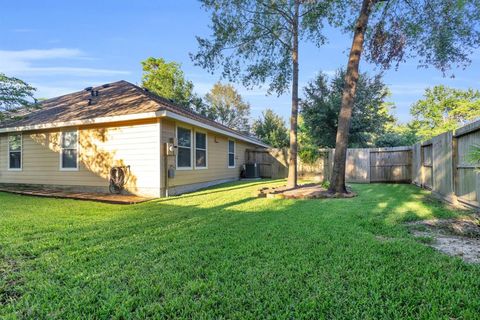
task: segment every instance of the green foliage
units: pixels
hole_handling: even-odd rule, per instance
[[[417,133],[418,129],[413,126],[409,124],[405,125],[399,124],[392,124],[394,125],[389,125],[385,128],[385,132],[377,137],[375,141],[375,147],[387,147],[406,146],[410,146],[420,141],[420,139]]]
[[[205,97],[205,102],[208,108],[207,112],[211,118],[224,125],[233,129],[245,132],[249,132],[249,123],[250,105],[244,101],[242,97],[234,87],[230,84],[222,84],[217,82]]]
[[[198,52],[191,55],[192,60],[198,65],[210,71],[221,68],[223,77],[231,81],[240,80],[246,88],[269,82],[269,92],[282,93],[289,89],[289,85],[292,80],[292,53],[294,49],[293,16],[295,1],[245,0],[201,0],[203,7],[211,13],[211,29],[213,33],[209,39],[197,37],[199,48]],[[323,45],[325,38],[321,32],[324,16],[328,6],[327,2],[300,1],[299,24],[299,38],[308,39],[318,46]]]
[[[298,200],[276,200],[253,198],[252,193],[264,186],[281,186],[285,181],[232,183],[186,195],[129,206],[12,195],[0,192],[0,319],[197,319],[201,318],[298,319],[324,318],[331,319],[476,319],[480,308],[478,281],[480,274],[480,265],[463,263],[459,258],[449,257],[418,242],[409,234],[403,223],[406,216],[414,215],[420,219],[451,217],[457,214],[436,202],[423,202],[429,193],[410,185],[367,184],[352,186],[359,196],[352,199]],[[383,242],[379,237],[391,239]]]
[[[369,27],[365,39],[366,59],[384,68],[388,68],[393,65],[396,67],[407,59],[416,58],[420,67],[433,66],[445,73],[453,67],[466,67],[471,61],[469,57],[480,44],[480,0],[417,0],[414,4],[410,1],[398,0],[382,1],[376,0],[369,21]],[[345,11],[338,11],[338,22],[348,27],[353,26],[352,21],[358,17],[359,7],[362,1],[337,1],[343,5],[348,2],[347,10],[350,14],[345,19]]]
[[[142,80],[142,86],[154,93],[162,97],[173,100],[177,104],[186,108],[190,108],[190,104],[193,97],[193,83],[185,79],[184,73],[181,69],[181,64],[174,62],[167,62],[162,58],[156,58],[150,57],[142,62],[143,73]]]
[[[340,70],[330,79],[322,72],[304,88],[305,98],[302,102],[302,113],[306,134],[310,136],[311,142],[314,146],[327,147],[335,147],[338,119],[344,85],[345,71]],[[349,147],[365,147],[374,146],[376,138],[384,133],[387,125],[394,123],[395,119],[390,113],[391,106],[385,101],[389,91],[379,75],[372,77],[363,72],[359,77],[350,130]]]
[[[302,146],[299,151],[298,155],[304,164],[313,164],[317,162],[317,161],[321,156],[321,154],[317,147],[309,146]]]
[[[9,116],[13,116],[18,109],[27,108],[31,108],[36,106],[36,101],[34,97],[35,88],[23,81],[17,78],[13,77],[9,77],[2,73],[0,73],[0,121]]]
[[[266,109],[268,110],[263,111],[261,117],[253,122],[252,130],[255,136],[262,140],[262,141],[275,148],[283,148],[289,145],[288,129],[286,128],[284,120],[271,109]]]
[[[468,161],[473,164],[478,165],[480,165],[480,145],[473,145],[470,149],[469,153],[467,155],[467,161]]]
[[[466,90],[454,89],[440,85],[425,90],[424,98],[416,102],[411,108],[410,112],[414,119],[411,124],[418,127],[418,133],[424,141],[444,132],[454,130],[479,117],[480,117],[480,92],[472,89]]]

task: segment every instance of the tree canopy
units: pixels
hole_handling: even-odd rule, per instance
[[[450,88],[441,85],[426,89],[423,99],[416,102],[411,108],[410,112],[414,119],[412,124],[418,128],[418,134],[425,140],[447,131],[454,130],[479,117],[480,117],[480,91],[471,89],[465,90]]]
[[[22,108],[30,108],[36,106],[36,101],[34,97],[34,94],[36,90],[35,88],[23,81],[17,78],[13,77],[9,77],[2,73],[0,73],[0,121],[10,114],[12,114]]]
[[[322,72],[304,88],[305,98],[301,104],[304,123],[306,131],[310,138],[311,143],[318,147],[335,147],[336,136],[343,89],[345,85],[345,70],[340,70],[330,79]],[[369,147],[374,146],[377,138],[385,133],[388,124],[392,124],[396,121],[390,112],[391,105],[385,101],[389,92],[380,75],[370,76],[366,73],[362,73],[359,77],[356,97],[353,110],[352,123],[350,129],[349,147]]]
[[[143,71],[142,82],[142,86],[154,93],[165,98],[173,100],[177,104],[186,108],[190,108],[193,96],[193,83],[185,79],[184,73],[181,69],[181,65],[176,62],[167,62],[162,58],[149,57],[149,58],[141,62]]]
[[[222,124],[234,129],[241,131],[249,131],[249,125],[250,105],[244,101],[242,97],[234,87],[230,84],[224,84],[217,82],[212,88],[209,93],[206,94],[205,99],[206,108],[205,112],[209,117]]]
[[[403,124],[395,123],[393,124],[388,124],[385,129],[384,133],[378,136],[375,142],[375,147],[387,147],[406,146],[410,146],[420,141],[420,137],[418,135],[418,129],[410,124]]]
[[[212,35],[208,38],[197,37],[199,48],[198,52],[191,55],[192,60],[198,65],[212,72],[219,67],[222,72],[222,76],[230,81],[240,81],[244,86],[249,87],[268,83],[268,92],[283,93],[291,86],[292,104],[290,122],[290,149],[289,170],[287,185],[294,188],[297,184],[297,130],[298,108],[299,51],[299,39],[307,39],[317,46],[324,44],[325,38],[321,32],[323,24],[330,1],[284,0],[279,1],[263,0],[201,0],[203,7],[211,13],[211,25]]]
[[[253,122],[252,130],[255,136],[259,138],[266,143],[271,146],[275,148],[282,148],[287,147],[289,143],[288,136],[288,131],[285,125],[284,120],[271,109],[267,109],[263,111],[261,117]]]
[[[386,69],[393,65],[397,66],[407,59],[416,58],[420,67],[433,66],[445,74],[454,66],[465,67],[470,63],[470,55],[480,44],[480,0],[419,0],[414,2],[403,0],[368,0],[356,1],[333,1],[336,25],[341,26],[349,32],[353,32],[353,39],[348,60],[344,91],[343,92],[336,139],[336,150],[329,193],[347,193],[345,185],[346,156],[349,137],[349,132],[359,72],[360,61],[362,53],[365,49],[367,60]]]

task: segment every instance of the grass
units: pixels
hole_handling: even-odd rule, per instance
[[[65,200],[38,198],[0,193],[0,318],[99,319],[124,318],[325,318],[362,319],[429,318],[433,319],[478,318],[480,310],[480,266],[466,264],[459,259],[446,256],[414,239],[401,222],[435,217],[444,218],[459,215],[434,201],[426,201],[428,193],[410,185],[353,185],[359,197],[350,199],[306,200],[274,200],[253,198],[253,192],[263,184],[249,182],[228,184],[195,193],[133,206],[123,206]]]

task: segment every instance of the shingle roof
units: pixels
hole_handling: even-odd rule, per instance
[[[239,135],[262,144],[262,142],[255,138],[227,127],[192,111],[186,109],[174,104],[170,100],[163,98],[124,80],[107,84],[91,88],[94,92],[98,90],[98,96],[92,96],[91,91],[84,90],[42,101],[39,109],[26,114],[19,119],[3,121],[0,124],[0,128],[20,127],[83,120],[88,120],[103,117],[107,117],[129,115],[162,111],[169,111],[234,134]],[[91,98],[91,104],[88,103]]]

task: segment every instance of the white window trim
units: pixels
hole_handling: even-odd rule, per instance
[[[208,133],[205,131],[199,130],[195,130],[194,137],[195,142],[194,159],[194,165],[196,170],[203,170],[208,169]],[[196,165],[196,155],[197,147],[196,134],[197,132],[203,134],[205,134],[205,149],[198,149],[200,150],[204,150],[205,152],[205,166],[200,166],[200,167]]]
[[[193,164],[194,160],[193,155],[194,145],[193,128],[187,126],[177,125],[176,124],[175,131],[175,135],[177,143],[176,162],[176,170],[182,171],[193,170]],[[190,146],[190,166],[188,167],[179,167],[178,162],[178,149],[179,151],[180,147],[178,144],[178,128],[180,128],[190,130],[191,145]]]
[[[60,149],[59,156],[59,170],[68,172],[68,171],[72,172],[79,171],[79,133],[78,129],[74,129],[76,130],[65,130],[60,132],[60,141],[59,145]],[[63,149],[63,134],[67,132],[76,132],[77,141],[76,146],[77,155],[76,160],[76,168],[63,168],[63,159],[62,155]]]
[[[9,134],[7,138],[7,170],[10,171],[15,171],[20,172],[18,171],[23,171],[23,134],[21,133],[12,133],[14,134]],[[14,136],[16,135],[20,135],[20,147],[21,145],[20,152],[21,156],[20,157],[20,168],[10,168],[10,136]]]
[[[236,168],[236,141],[232,139],[228,139],[227,146],[227,162],[228,168]],[[230,142],[231,140],[234,144],[234,153],[233,151],[234,158],[233,156],[234,161],[234,165],[232,166],[230,166],[229,158],[230,152],[229,146]]]

